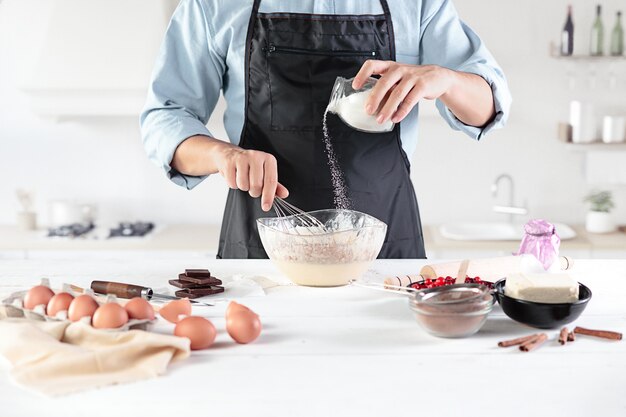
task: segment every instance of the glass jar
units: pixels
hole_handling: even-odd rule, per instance
[[[546,271],[558,260],[560,243],[560,238],[556,232],[555,226],[545,220],[539,219],[529,220],[524,227],[525,233],[523,238],[517,255],[522,255],[526,254],[533,255],[541,264]]]
[[[370,94],[372,89],[376,84],[378,80],[370,76],[361,89],[357,90],[353,89],[352,84],[354,78],[347,79],[338,76],[333,87],[327,111],[338,115],[343,122],[354,129],[369,133],[388,132],[394,129],[394,123],[390,120],[381,124],[376,121],[378,111],[373,115],[368,114],[365,108],[365,104]]]

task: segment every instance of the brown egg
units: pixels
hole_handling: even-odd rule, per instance
[[[154,310],[151,304],[146,300],[140,297],[135,297],[126,303],[124,307],[130,319],[146,320],[153,320],[155,316]]]
[[[228,305],[225,313],[225,317],[228,318],[233,313],[242,311],[249,312],[255,314],[254,312],[247,307],[234,301],[231,301]]]
[[[59,312],[68,310],[70,305],[74,299],[73,295],[66,292],[61,292],[54,295],[50,300],[47,305],[46,311],[48,315],[54,317]]]
[[[73,322],[79,321],[83,317],[92,317],[94,313],[98,308],[99,306],[95,299],[89,295],[84,294],[75,298],[71,303],[68,310],[68,318]]]
[[[166,320],[172,323],[177,323],[183,318],[179,316],[187,316],[191,315],[191,305],[190,301],[186,298],[178,300],[172,301],[165,305],[159,310],[159,314]]]
[[[174,336],[186,337],[191,341],[190,348],[193,350],[205,349],[212,345],[216,337],[216,330],[212,322],[202,317],[190,316],[179,321],[176,325],[174,331]]]
[[[226,320],[226,329],[228,333],[237,343],[244,344],[252,342],[260,335],[262,327],[259,316],[252,312],[238,311],[239,312],[234,312],[229,315]]]
[[[128,314],[123,307],[115,302],[111,302],[103,305],[98,308],[93,315],[92,324],[94,328],[109,329],[119,328],[128,322],[129,318]]]
[[[26,294],[24,298],[23,304],[25,309],[31,310],[38,305],[42,305],[46,306],[50,300],[54,295],[54,292],[50,288],[46,286],[39,285],[31,288]]]

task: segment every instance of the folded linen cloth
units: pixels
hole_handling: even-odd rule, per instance
[[[190,352],[189,339],[138,330],[122,331],[109,331],[96,329],[85,323],[54,322],[36,321],[20,318],[4,318],[0,310],[0,353],[13,365],[9,373],[17,384],[50,396],[60,395],[110,385],[152,378],[165,373],[168,364],[188,357]]]

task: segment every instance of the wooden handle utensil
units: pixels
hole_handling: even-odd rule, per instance
[[[116,282],[104,281],[92,281],[91,288],[94,292],[102,294],[112,294],[117,296],[117,297],[130,299],[136,297],[148,298],[147,295],[153,291],[149,288],[136,285]]]
[[[120,298],[131,299],[129,298],[140,297],[149,300],[155,299],[160,300],[177,300],[182,298],[180,297],[163,294],[154,293],[152,288],[135,285],[131,284],[106,281],[92,281],[90,288],[96,293],[103,294],[111,294]],[[213,307],[215,305],[190,299],[190,303],[200,305]]]

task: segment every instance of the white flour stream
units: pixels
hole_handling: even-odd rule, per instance
[[[352,204],[347,194],[348,190],[345,182],[343,173],[338,162],[327,126],[327,114],[329,110],[327,106],[323,116],[323,135],[326,153],[331,174],[331,178],[333,189],[335,209],[350,209]]]

